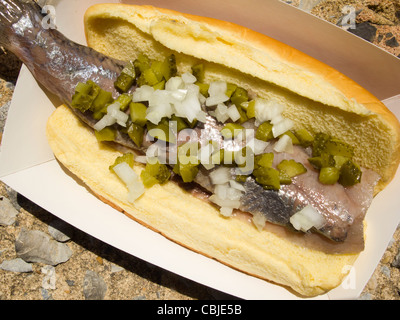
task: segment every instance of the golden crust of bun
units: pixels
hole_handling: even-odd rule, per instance
[[[180,71],[190,70],[190,66],[199,61],[207,61],[206,72],[206,80],[223,78],[253,91],[262,97],[275,99],[287,105],[285,116],[294,120],[296,127],[303,127],[313,132],[326,132],[355,146],[356,160],[363,166],[374,170],[382,176],[375,191],[379,192],[389,183],[394,176],[400,160],[400,126],[397,119],[375,96],[341,73],[321,62],[295,49],[269,37],[238,25],[214,19],[186,14],[150,6],[140,6],[117,4],[99,4],[88,9],[85,16],[85,28],[88,44],[99,51],[122,60],[135,59],[141,52],[158,59],[170,53],[176,54]]]
[[[300,295],[312,296],[324,293],[339,285],[358,256],[357,254],[332,255],[315,250],[304,248],[267,231],[258,231],[254,225],[235,218],[228,219],[221,216],[218,209],[209,203],[194,197],[171,181],[162,186],[158,185],[146,190],[145,194],[133,204],[127,201],[128,191],[124,184],[108,168],[122,152],[97,141],[91,129],[81,123],[69,108],[62,104],[49,118],[46,131],[49,143],[57,159],[91,189],[99,198],[138,222],[163,235],[167,238],[190,249],[219,261],[231,267],[251,275],[291,288]],[[140,164],[135,164],[134,169],[139,175],[144,166]]]

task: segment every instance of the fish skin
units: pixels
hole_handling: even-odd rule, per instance
[[[70,107],[76,84],[90,80],[96,82],[102,89],[113,92],[114,99],[118,94],[114,86],[114,82],[126,63],[106,56],[88,47],[72,42],[55,29],[44,29],[41,23],[43,18],[40,7],[32,1],[6,0],[0,0],[0,45],[12,52],[25,64],[37,80],[48,90],[56,95]],[[253,213],[262,213],[268,221],[291,228],[289,220],[292,215],[307,205],[311,201],[299,191],[292,188],[296,188],[296,182],[291,186],[284,186],[278,191],[264,189],[250,176],[244,185],[246,191],[241,200],[241,211]],[[347,234],[347,230],[351,225],[353,221],[346,211],[337,213],[331,208],[322,213],[328,222],[318,231],[325,236],[336,241],[345,241]],[[201,129],[207,134],[200,139],[221,140],[220,126],[213,117],[207,116],[207,122],[195,129]],[[197,177],[196,182],[209,191],[213,192],[213,187],[210,182],[209,172],[203,172]],[[127,135],[119,132],[115,142],[131,149],[139,150]],[[75,108],[71,108],[81,120],[93,128],[96,121],[92,119],[89,113],[83,113]],[[343,223],[336,229],[335,224],[340,219]],[[300,162],[305,163],[306,154]],[[145,152],[145,147],[138,151]]]
[[[114,83],[126,62],[124,62],[108,57],[90,48],[71,41],[54,28],[44,28],[42,24],[43,18],[40,7],[32,1],[6,0],[0,0],[0,45],[12,52],[25,64],[37,80],[48,90],[57,96],[65,103],[70,104],[77,84],[81,82],[85,82],[90,79],[97,83],[105,90],[112,91],[115,97],[117,93],[114,87]]]

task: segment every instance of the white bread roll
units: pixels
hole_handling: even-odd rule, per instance
[[[362,166],[376,170],[383,177],[375,191],[381,190],[393,177],[400,158],[399,142],[400,130],[397,119],[371,94],[335,70],[282,43],[250,30],[233,24],[208,18],[198,17],[148,6],[135,6],[102,4],[91,7],[84,16],[88,45],[105,54],[123,60],[135,59],[141,52],[153,59],[162,59],[166,54],[175,53],[179,72],[189,71],[191,66],[201,61],[206,63],[206,81],[221,79],[234,83],[254,92],[260,97],[276,99],[287,106],[285,116],[293,120],[297,127],[303,127],[312,132],[322,131],[344,140],[356,148],[356,159]],[[356,259],[358,254],[329,254],[299,246],[271,232],[257,230],[253,225],[237,219],[227,219],[221,216],[217,208],[185,192],[172,182],[162,186],[157,185],[147,190],[143,196],[133,204],[126,201],[128,192],[123,183],[107,169],[121,153],[106,146],[99,145],[91,130],[81,124],[66,106],[59,107],[48,122],[47,133],[50,145],[59,161],[87,185],[98,197],[139,222],[184,246],[246,273],[291,288],[300,295],[311,296],[324,293],[339,285]],[[138,163],[134,168],[138,173],[143,167]]]

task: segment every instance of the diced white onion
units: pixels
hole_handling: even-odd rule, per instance
[[[274,146],[274,150],[277,152],[293,153],[294,150],[292,140],[289,136],[285,134],[276,142]]]
[[[242,191],[239,190],[231,187],[230,186],[227,190],[227,199],[232,200],[240,200],[242,196]]]
[[[229,207],[221,207],[220,210],[221,215],[225,217],[231,217],[233,212],[233,208]]]
[[[213,106],[225,102],[229,100],[229,98],[226,94],[227,87],[227,83],[222,81],[215,81],[210,83],[209,90],[208,89],[209,96],[206,100],[206,106]]]
[[[240,201],[238,200],[221,199],[217,196],[214,194],[210,196],[209,200],[221,207],[226,207],[238,209],[240,206]]]
[[[129,165],[125,162],[121,162],[121,163],[115,166],[114,167],[113,169],[114,171],[121,180],[127,185],[131,184],[132,183],[139,178],[138,177],[138,176]]]
[[[304,232],[306,232],[313,227],[314,227],[318,229],[322,227],[324,225],[325,221],[324,217],[314,208],[310,205],[308,205],[290,217],[290,222],[296,230],[300,230]]]
[[[255,155],[259,155],[263,153],[269,144],[269,142],[256,139],[256,137],[248,142],[248,144],[252,149]]]
[[[181,89],[184,89],[184,83],[181,77],[172,77],[166,82],[165,86],[165,90],[169,91],[173,91]]]
[[[293,121],[289,119],[286,118],[281,121],[273,126],[272,129],[273,135],[275,138],[292,129],[294,125]]]
[[[224,184],[228,182],[232,179],[231,171],[229,167],[219,167],[210,173],[210,178],[212,183],[215,184]]]
[[[216,185],[214,189],[214,193],[219,199],[224,200],[228,199],[228,189],[230,188],[228,184],[226,183],[224,184],[220,184]]]
[[[244,186],[240,183],[234,180],[230,180],[229,183],[231,187],[243,192],[245,192],[245,190]]]
[[[235,122],[239,120],[240,118],[240,114],[236,106],[234,105],[233,105],[229,107],[227,113],[233,122]]]
[[[270,121],[281,114],[285,107],[274,100],[266,100],[261,98],[257,98],[256,100],[255,98],[255,116],[256,120],[260,123],[262,123],[266,121]]]
[[[104,115],[102,119],[101,119],[94,125],[94,129],[97,131],[100,131],[104,129],[105,127],[110,126],[116,123],[116,119],[112,117],[111,116],[106,114],[107,115]]]
[[[155,91],[153,87],[147,85],[143,85],[143,86],[137,88],[134,92],[132,96],[132,101],[135,102],[140,102],[149,101],[151,98],[154,92]]]
[[[141,163],[146,164],[147,162],[147,157],[145,156],[136,156],[135,159],[135,161]]]
[[[196,77],[192,74],[188,72],[187,72],[183,74],[182,75],[181,77],[184,83],[192,84],[196,82],[197,81]]]
[[[265,226],[266,222],[267,221],[265,216],[261,213],[257,213],[253,215],[253,219],[252,220],[254,224],[260,232]]]
[[[115,122],[124,127],[126,126],[126,123],[129,117],[129,115],[120,110],[120,103],[116,102],[107,107],[107,114],[116,120],[115,121]]]
[[[228,108],[225,104],[221,103],[220,102],[217,106],[217,107],[215,110],[215,116],[218,121],[224,123],[229,119],[229,114],[227,113],[228,109]]]
[[[140,180],[138,175],[134,171],[125,161],[113,167],[114,171],[117,175],[125,184],[129,191],[128,196],[128,201],[133,202],[141,196],[145,192],[145,188],[143,184]]]

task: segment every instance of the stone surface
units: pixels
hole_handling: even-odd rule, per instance
[[[18,212],[14,207],[9,199],[3,196],[2,198],[0,195],[0,225],[7,226],[9,226],[15,223],[18,213]]]
[[[33,262],[42,263],[50,265],[56,265],[68,261],[72,254],[72,252],[68,246],[51,239],[49,236],[42,232],[37,230],[30,230],[22,229],[17,238],[15,244],[15,249],[18,256],[28,262]]]
[[[94,272],[103,280],[107,287],[103,298],[110,300],[175,300],[198,299],[228,299],[232,297],[176,275],[120,251],[74,228],[72,233],[61,231],[71,238],[67,243],[73,253],[69,260],[55,266],[55,289],[53,289],[51,271],[42,272],[43,263],[30,263],[33,272],[24,273],[6,271],[0,268],[0,300],[15,300],[19,299],[40,300],[84,300],[85,296],[83,288],[85,276],[88,270]],[[326,0],[313,7],[311,13],[336,25],[343,14],[342,10],[345,5],[353,6],[358,13],[356,22],[360,24],[367,21],[377,29],[373,43],[396,56],[400,56],[400,47],[389,47],[385,43],[393,37],[400,40],[400,0]],[[44,210],[0,182],[0,197],[7,197],[19,213],[16,220],[12,225],[0,226],[0,264],[16,259],[15,242],[22,229],[39,230],[50,237],[52,232],[49,226],[57,218]],[[398,228],[381,261],[364,289],[360,299],[371,300],[400,300],[399,292],[400,288],[400,229]],[[6,115],[21,63],[10,54],[5,54],[0,50],[0,141]],[[300,0],[284,1],[298,7]]]
[[[26,262],[22,259],[20,258],[15,258],[17,259],[3,261],[0,265],[0,269],[7,271],[25,273],[34,271],[33,270],[32,265]]]
[[[107,286],[104,280],[97,273],[90,270],[89,269],[86,273],[84,280],[83,287],[83,292],[86,300],[103,300],[105,296],[107,290]]]

